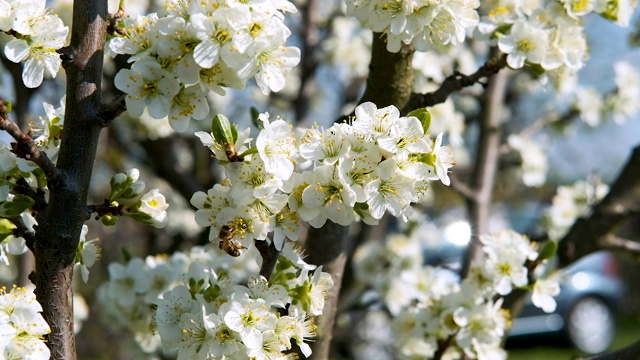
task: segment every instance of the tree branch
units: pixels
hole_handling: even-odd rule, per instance
[[[452,75],[446,78],[445,80],[436,91],[423,94],[413,93],[407,105],[403,108],[402,113],[408,113],[413,110],[424,107],[428,107],[445,102],[450,95],[466,87],[471,86],[477,83],[481,83],[480,80],[489,78],[507,66],[506,58],[507,54],[503,54],[491,58],[481,67],[474,73],[470,75],[466,75],[456,72]]]
[[[124,112],[126,111],[126,104],[125,102],[126,94],[120,94],[114,99],[110,102],[101,105],[99,110],[97,114],[97,118],[100,126],[105,127],[109,126],[112,121]]]
[[[63,180],[62,174],[44,152],[39,149],[31,137],[20,129],[17,124],[8,117],[8,109],[4,101],[0,100],[0,130],[4,130],[16,140],[12,145],[12,152],[21,158],[32,161],[40,167],[44,172],[50,187],[54,187],[62,184]]]
[[[262,259],[262,263],[259,275],[265,277],[268,281],[276,265],[280,253],[281,252],[277,250],[273,241],[255,240],[254,242],[256,247],[260,253]]]
[[[599,243],[602,248],[612,249],[617,250],[622,250],[627,253],[630,253],[636,256],[640,256],[640,242],[632,240],[619,237],[612,234],[609,234],[602,239],[601,239]]]
[[[18,237],[22,237],[25,241],[27,248],[33,252],[34,250],[35,232],[29,229],[24,222],[23,218],[21,216],[17,216],[17,217],[9,219],[16,227],[13,231],[13,236]]]
[[[301,7],[302,23],[300,27],[301,36],[303,39],[303,44],[301,49],[300,74],[300,84],[297,98],[294,102],[294,109],[297,122],[301,122],[308,111],[309,103],[309,99],[315,90],[313,87],[313,77],[318,66],[315,51],[319,42],[318,20],[319,8],[319,0],[307,0],[305,5]]]
[[[73,23],[69,48],[72,55],[63,65],[66,72],[67,88],[65,112],[65,121],[56,168],[64,175],[63,185],[50,187],[49,205],[37,215],[38,226],[34,243],[35,273],[31,278],[36,286],[35,293],[38,301],[43,307],[42,315],[52,329],[45,342],[51,351],[51,360],[76,360],[75,336],[73,330],[73,291],[72,286],[74,261],[82,228],[87,215],[87,196],[101,128],[95,119],[102,102],[101,97],[104,52],[103,48],[106,36],[107,0],[78,0],[73,2]]]
[[[147,153],[149,162],[152,168],[158,176],[164,179],[168,182],[188,201],[197,191],[207,191],[194,177],[188,170],[181,167],[180,162],[176,157],[177,151],[175,151],[177,137],[171,137],[167,138],[154,140],[146,140],[139,142]]]
[[[480,132],[476,152],[475,167],[471,176],[473,182],[470,187],[470,191],[476,194],[472,197],[467,199],[467,207],[471,226],[474,232],[470,245],[465,255],[461,273],[463,279],[467,275],[471,262],[482,256],[482,248],[477,235],[488,233],[488,222],[495,178],[498,167],[502,110],[507,84],[507,73],[503,72],[490,79],[483,100],[483,110],[480,120]],[[507,61],[503,54],[499,63]],[[496,72],[501,68],[497,67]]]
[[[34,190],[23,177],[16,181],[16,186],[13,187],[12,191],[17,194],[25,195],[29,197],[35,201],[34,205],[31,208],[32,211],[36,213],[43,210],[47,207],[47,203],[43,189]]]
[[[321,360],[326,360],[331,359],[330,347],[336,315],[341,284],[347,259],[348,245],[348,231],[349,227],[342,226],[328,221],[324,226],[318,229],[311,228],[307,237],[305,246],[308,257],[304,260],[310,264],[323,266],[323,271],[329,273],[334,283],[325,302],[322,315],[315,319],[317,326],[317,334],[315,342],[311,344],[314,359]]]
[[[566,235],[560,240],[558,254],[561,268],[580,258],[598,250],[602,247],[601,239],[605,239],[608,234],[622,221],[629,217],[637,214],[640,210],[640,145],[633,150],[630,158],[613,184],[609,193],[594,207],[591,216],[577,220]]]
[[[105,201],[101,204],[95,204],[87,206],[87,213],[86,217],[87,221],[91,217],[93,213],[96,213],[95,220],[97,220],[106,215],[123,216],[125,206],[122,203],[117,206],[113,206],[109,201],[105,199]]]
[[[312,344],[313,358],[320,360],[330,359],[330,347],[340,290],[348,253],[348,227],[340,226],[328,221],[322,228],[310,230],[305,246],[308,256],[307,261],[311,264],[323,266],[323,271],[328,272],[334,282],[334,286],[330,291],[321,316],[317,320],[317,337],[316,342]],[[380,33],[374,33],[373,37],[371,62],[369,67],[370,71],[365,91],[359,103],[370,101],[380,107],[394,105],[400,109],[404,108],[409,99],[413,86],[413,79],[412,60],[414,51],[412,47],[403,44],[399,52],[390,54],[386,49],[386,37]]]
[[[470,187],[466,184],[461,181],[454,173],[449,176],[451,181],[450,185],[452,189],[460,195],[466,200],[471,201],[477,201],[477,193]]]

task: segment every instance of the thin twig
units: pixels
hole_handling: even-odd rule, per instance
[[[87,221],[91,217],[93,213],[96,213],[95,220],[98,220],[102,217],[106,215],[122,216],[126,207],[122,203],[115,206],[110,203],[106,198],[102,204],[95,204],[87,206],[87,213],[86,217]]]
[[[567,124],[577,118],[578,115],[580,115],[580,111],[574,108],[572,108],[565,113],[561,115],[554,111],[545,114],[540,117],[528,126],[521,130],[517,135],[521,137],[529,137],[533,135],[537,132],[541,130],[546,126],[553,123],[560,123]],[[503,155],[509,153],[511,146],[507,143],[501,144],[500,153]]]
[[[10,119],[8,115],[8,110],[6,105],[3,100],[0,100],[0,130],[4,130],[16,140],[12,145],[12,152],[19,157],[32,161],[40,167],[44,172],[50,187],[61,186],[63,183],[63,174],[53,163],[44,152],[39,149],[31,137],[20,129],[17,124]]]
[[[612,234],[609,234],[600,241],[600,245],[604,248],[625,250],[623,251],[631,253],[635,255],[640,255],[640,242],[632,240],[619,237]]]
[[[487,79],[507,66],[506,57],[506,53],[489,59],[474,73],[470,75],[465,75],[457,72],[446,78],[437,90],[433,92],[422,94],[416,93],[412,94],[410,99],[406,106],[402,112],[406,113],[419,108],[431,106],[445,102],[449,96],[453,93],[478,83],[487,86],[480,80]]]
[[[126,35],[126,31],[118,26],[117,21],[118,20],[124,17],[125,13],[124,5],[124,1],[122,0],[119,3],[119,7],[117,12],[113,14],[109,13],[108,16],[107,29],[107,33],[111,35],[117,34],[122,36]]]
[[[458,179],[458,177],[453,174],[449,175],[451,182],[450,184],[451,188],[464,198],[467,200],[475,200],[478,194],[469,186]]]

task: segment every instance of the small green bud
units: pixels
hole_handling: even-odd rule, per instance
[[[145,183],[141,181],[136,181],[127,188],[120,195],[119,193],[118,199],[127,200],[135,199],[136,198],[140,196],[143,192],[145,188]]]
[[[140,171],[134,168],[126,172],[115,174],[110,181],[111,190],[109,195],[107,198],[108,200],[133,199],[140,195],[144,189],[145,184],[141,181],[138,181]]]
[[[116,174],[111,178],[110,183],[111,187],[117,187],[122,185],[126,182],[127,178],[126,174],[122,173],[117,173],[119,174]]]
[[[105,215],[100,218],[103,225],[108,226],[112,226],[117,224],[118,218],[117,216],[107,215]]]
[[[431,121],[431,117],[430,112],[426,109],[428,108],[421,108],[414,110],[409,113],[408,116],[412,116],[417,118],[417,119],[421,122],[425,135],[430,127]]]
[[[606,8],[604,12],[600,13],[601,16],[606,19],[610,21],[615,22],[618,20],[618,11],[619,13],[618,5],[618,1],[608,1],[606,5]]]

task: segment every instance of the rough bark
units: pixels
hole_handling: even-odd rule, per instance
[[[306,251],[308,256],[305,260],[309,263],[323,266],[322,271],[330,273],[334,284],[333,288],[329,292],[323,311],[323,315],[316,318],[317,334],[315,341],[311,346],[313,352],[312,359],[317,360],[323,360],[330,359],[330,347],[341,285],[347,258],[348,240],[348,231],[349,227],[342,226],[328,221],[324,226],[318,229],[311,228],[307,236]]]
[[[319,229],[311,229],[306,241],[307,263],[323,266],[323,270],[331,275],[335,285],[331,290],[323,311],[323,315],[316,319],[317,335],[316,341],[312,345],[312,359],[325,360],[330,358],[330,345],[344,270],[347,258],[348,244],[348,228],[328,222],[325,226]],[[401,109],[405,106],[411,95],[413,84],[413,74],[411,66],[414,51],[410,46],[405,46],[397,53],[389,53],[386,49],[386,40],[382,34],[374,33],[370,71],[365,92],[359,102],[371,101],[381,108],[392,104]]]
[[[389,53],[386,49],[386,39],[384,35],[379,33],[373,33],[372,56],[369,68],[369,75],[366,85],[366,89],[359,103],[370,101],[377,105],[379,108],[393,104],[400,109],[404,108],[409,100],[412,93],[414,76],[413,77],[412,62],[414,49],[404,44],[398,53]]]
[[[57,166],[62,175],[60,181],[48,184],[50,192],[49,203],[46,209],[37,216],[38,224],[35,238],[34,253],[36,261],[36,269],[32,279],[36,286],[35,294],[43,307],[43,315],[51,328],[51,333],[48,337],[47,344],[51,350],[51,359],[72,360],[76,358],[73,328],[72,282],[74,259],[82,226],[86,219],[86,200],[101,127],[96,115],[101,103],[100,91],[103,62],[103,47],[106,25],[107,1],[84,0],[74,2],[73,17],[73,26],[69,56],[64,62],[67,78],[67,86],[65,124]]]

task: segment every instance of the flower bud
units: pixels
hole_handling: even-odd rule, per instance
[[[119,173],[113,176],[110,181],[111,191],[107,199],[113,201],[124,199],[133,199],[139,196],[144,189],[145,185],[143,181],[138,181],[139,175],[139,169],[133,168],[124,173]]]
[[[112,226],[117,224],[118,218],[117,216],[109,215],[105,215],[100,218],[100,219],[103,225],[108,226]]]
[[[148,192],[130,209],[129,213],[125,214],[127,216],[139,222],[159,228],[163,228],[166,224],[168,219],[166,210],[169,206],[166,202],[165,197],[160,193],[158,189],[153,189]]]

